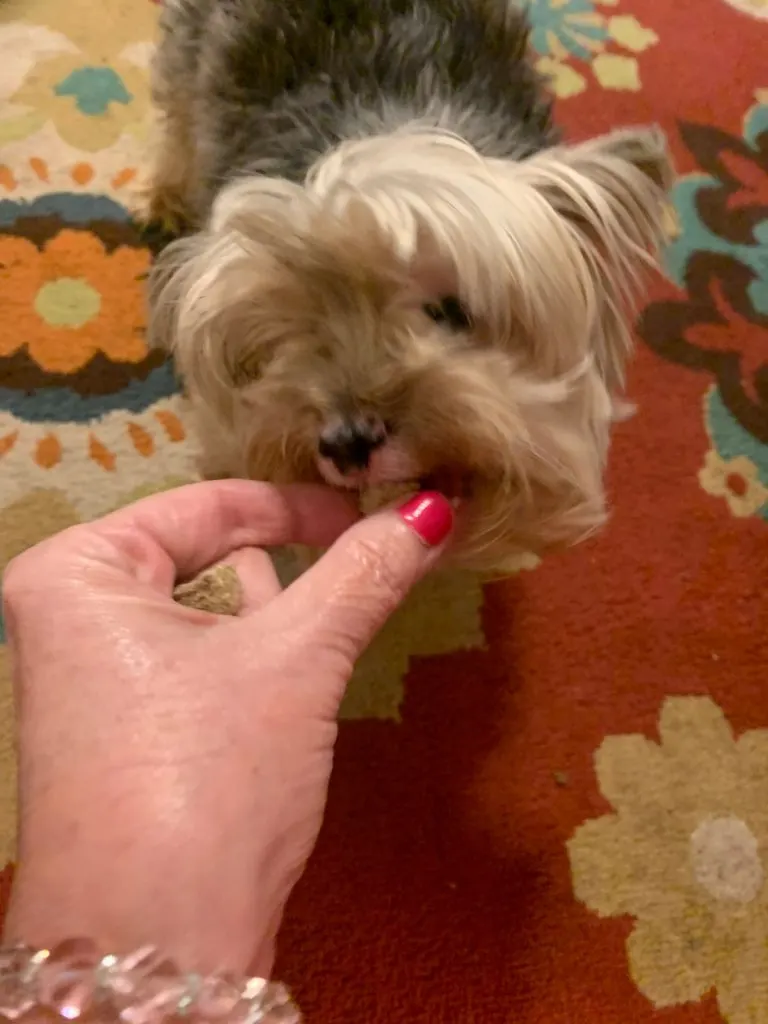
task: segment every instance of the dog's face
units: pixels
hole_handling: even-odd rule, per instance
[[[433,486],[461,499],[455,553],[458,562],[478,569],[500,570],[523,550],[541,551],[580,539],[602,524],[605,514],[603,467],[630,341],[627,306],[661,239],[668,161],[660,133],[640,130],[619,133],[581,145],[553,149],[518,163],[484,159],[461,140],[429,131],[347,143],[320,161],[302,187],[261,176],[232,183],[220,193],[206,230],[167,249],[154,272],[151,294],[153,340],[171,349],[197,411],[202,443],[227,451],[230,473],[275,481],[325,480],[339,487],[367,490],[396,485]]]

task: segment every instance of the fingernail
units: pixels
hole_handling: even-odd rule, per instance
[[[448,499],[438,492],[422,492],[404,502],[397,510],[400,516],[429,547],[435,547],[444,541],[450,532],[453,524],[454,510]]]

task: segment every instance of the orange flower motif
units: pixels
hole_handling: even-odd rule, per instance
[[[122,246],[109,254],[98,239],[89,233],[68,229],[60,232],[40,250],[26,239],[7,236],[0,239],[0,305],[4,313],[0,327],[0,357],[12,355],[26,346],[29,355],[43,369],[52,373],[75,373],[100,351],[114,362],[135,363],[146,357],[143,281],[151,263],[148,250]]]

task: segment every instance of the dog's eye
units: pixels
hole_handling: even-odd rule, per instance
[[[244,358],[238,361],[232,368],[232,375],[234,382],[237,387],[242,387],[253,382],[258,379],[261,374],[261,369],[260,362],[255,357],[251,356],[250,358]]]
[[[456,296],[448,296],[435,303],[424,304],[423,311],[436,323],[443,324],[451,330],[456,332],[469,330],[472,326],[472,320],[469,313]]]

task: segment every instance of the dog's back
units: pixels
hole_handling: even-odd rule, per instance
[[[456,132],[486,156],[526,156],[554,140],[549,103],[527,58],[528,30],[525,15],[513,0],[169,0],[164,15],[164,37],[158,63],[172,87],[190,92],[195,114],[195,134],[204,152],[203,175],[211,195],[232,176],[261,170],[299,181],[316,158],[343,140],[384,132],[418,121]]]

